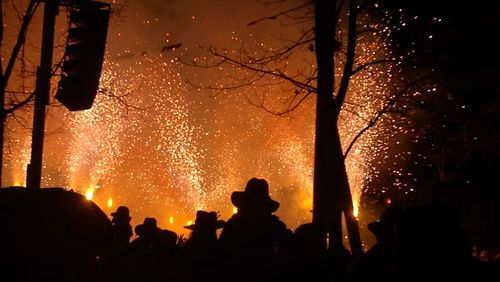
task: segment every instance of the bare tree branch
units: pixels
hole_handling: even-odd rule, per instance
[[[311,5],[312,1],[308,1],[303,4],[289,9],[270,16],[267,16],[257,20],[251,22],[246,25],[249,26],[254,25],[256,24],[266,20],[274,20],[281,16],[286,15],[291,13],[302,9],[307,6]]]
[[[365,69],[370,66],[375,65],[377,65],[385,63],[396,63],[396,60],[390,59],[380,59],[382,60],[378,60],[370,61],[370,62],[359,65],[351,72],[351,76]]]
[[[405,87],[395,94],[392,97],[384,106],[370,121],[364,128],[360,130],[352,140],[346,150],[344,154],[345,159],[359,138],[368,130],[377,124],[377,123],[385,113],[389,112],[390,107],[392,107],[409,89],[425,80],[430,79],[433,74],[429,73],[419,78],[414,80],[406,85]]]
[[[302,103],[304,101],[312,94],[314,93],[311,92],[307,92],[297,101],[293,103],[289,102],[287,107],[285,110],[279,111],[274,111],[269,108],[265,106],[265,99],[263,98],[261,102],[258,104],[254,102],[251,98],[246,95],[245,96],[248,102],[253,106],[260,108],[269,113],[276,116],[284,116],[292,112],[298,108]],[[298,95],[294,96],[297,97]]]
[[[352,69],[354,62],[357,37],[355,32],[357,15],[358,11],[355,5],[355,1],[350,1],[349,7],[348,24],[348,34],[347,43],[346,60],[344,64],[344,68],[338,92],[335,98],[335,108],[337,112],[340,112],[341,108],[346,96],[349,84],[352,74]]]
[[[211,54],[219,58],[243,69],[246,69],[254,72],[261,73],[282,79],[288,81],[294,85],[300,88],[305,89],[311,92],[316,92],[316,88],[302,82],[298,81],[291,77],[286,75],[278,70],[273,70],[275,71],[265,69],[261,69],[234,59],[226,55],[219,53],[214,50],[211,50]]]
[[[104,88],[100,88],[99,87],[98,92],[105,95],[105,96],[110,97],[115,99],[121,104],[125,106],[127,110],[132,109],[143,111],[146,110],[151,109],[154,105],[144,108],[132,105],[127,101],[126,97],[130,95],[132,93],[127,93],[123,95],[118,95],[114,94],[111,90]]]
[[[18,103],[14,104],[9,108],[8,109],[4,109],[4,114],[7,115],[11,114],[12,113],[18,109],[24,106],[30,102],[33,98],[35,94],[35,91],[33,91],[30,95]]]
[[[20,28],[16,42],[14,46],[5,71],[2,77],[2,82],[0,83],[0,87],[2,87],[0,91],[5,91],[6,86],[19,52],[24,43],[27,29],[35,11],[39,4],[36,0],[31,0],[24,16],[22,24]]]
[[[237,84],[236,84],[229,86],[219,87],[209,86],[205,86],[197,84],[192,83],[191,81],[187,81],[187,83],[194,87],[198,89],[202,89],[218,91],[228,91],[242,88],[243,87],[255,85],[256,82],[262,79],[265,75],[265,73],[260,73],[256,78]]]

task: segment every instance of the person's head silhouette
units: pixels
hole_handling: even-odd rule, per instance
[[[249,211],[250,212],[254,212],[271,213],[275,211],[279,208],[279,203],[271,198],[269,194],[269,187],[267,181],[263,179],[253,178],[247,182],[246,187],[244,191],[236,191],[232,193],[231,198],[233,205],[243,212]]]

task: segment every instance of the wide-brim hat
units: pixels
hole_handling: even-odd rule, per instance
[[[372,222],[367,225],[367,228],[374,234],[378,236],[383,234],[386,233],[391,232],[394,227],[394,226],[401,216],[402,212],[403,211],[399,208],[391,207],[387,207],[382,214],[379,221]]]
[[[143,224],[141,224],[135,227],[135,233],[140,236],[153,233],[156,231],[161,230],[157,227],[157,223],[155,218],[145,218]]]
[[[270,197],[269,192],[269,187],[267,181],[263,179],[253,178],[247,182],[246,187],[244,191],[236,191],[232,193],[231,198],[233,205],[240,209],[245,210],[256,210],[261,211],[272,212],[276,211],[279,207],[279,202],[275,201]]]
[[[218,217],[216,212],[209,212],[203,211],[199,210],[201,211],[197,211],[196,220],[195,218],[195,223],[190,225],[184,226],[184,228],[192,230],[216,230],[221,228],[225,225],[225,221],[223,220],[218,220],[217,217]]]
[[[115,218],[125,218],[130,219],[129,212],[129,211],[128,207],[124,206],[119,206],[116,211],[111,213],[111,216]]]
[[[381,231],[383,228],[381,223],[377,221],[376,221],[368,224],[367,227],[373,234],[378,235],[382,232]]]

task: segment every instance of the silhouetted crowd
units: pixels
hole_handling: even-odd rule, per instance
[[[171,231],[157,228],[155,218],[146,218],[142,224],[135,227],[137,238],[128,243],[133,234],[128,209],[122,205],[113,215],[114,241],[114,255],[108,262],[107,281],[274,281],[496,281],[498,264],[482,262],[474,258],[465,234],[445,211],[423,206],[417,206],[406,210],[388,207],[377,222],[369,223],[368,228],[377,237],[377,243],[364,254],[354,254],[327,251],[326,234],[321,227],[311,223],[301,225],[293,233],[274,213],[280,205],[269,196],[268,184],[264,179],[251,178],[243,191],[232,192],[231,201],[239,210],[227,221],[219,220],[216,212],[197,211],[195,224],[184,227],[192,231],[188,239],[184,240]],[[217,229],[222,229],[218,238]]]
[[[343,281],[347,282],[366,281],[498,281],[498,261],[492,262],[481,261],[472,256],[472,249],[464,232],[446,211],[426,206],[417,206],[406,209],[387,207],[379,221],[369,223],[368,228],[376,237],[377,243],[365,253],[351,254],[343,250],[327,250],[326,233],[321,226],[311,223],[301,225],[293,232],[273,213],[279,209],[279,203],[270,197],[268,183],[265,179],[251,178],[243,191],[236,191],[231,194],[231,201],[238,210],[227,222],[218,218],[218,214],[213,211],[197,211],[194,224],[184,227],[191,231],[188,239],[181,238],[174,232],[159,228],[155,218],[145,218],[142,224],[132,228],[129,208],[120,205],[112,215],[112,244],[103,255],[92,260],[82,261],[78,271],[61,269],[58,275],[48,276],[51,281],[273,281]],[[33,274],[27,278],[18,274],[6,276],[0,272],[0,281],[48,281],[44,278],[36,279]],[[134,231],[137,236],[132,240]]]

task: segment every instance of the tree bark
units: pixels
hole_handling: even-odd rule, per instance
[[[317,86],[315,149],[314,168],[313,207],[313,222],[320,224],[329,233],[330,250],[341,254],[345,249],[342,242],[342,212],[345,213],[346,224],[348,232],[350,245],[353,252],[361,252],[361,243],[357,221],[353,214],[353,205],[338,127],[338,120],[348,85],[345,80],[349,78],[354,58],[354,49],[349,53],[352,57],[347,60],[346,68],[350,68],[346,74],[345,70],[342,80],[344,87],[340,89],[336,98],[334,94],[334,56],[338,43],[335,38],[336,23],[337,19],[331,15],[337,15],[336,1],[330,0],[315,0],[315,44],[318,73]],[[349,30],[354,37],[355,28]],[[349,43],[353,45],[356,41],[351,39]],[[355,13],[351,17],[355,22]],[[351,1],[350,9],[355,2]]]
[[[3,155],[4,142],[5,112],[4,108],[5,100],[5,78],[3,72],[3,65],[0,59],[0,188],[2,187],[3,181]],[[0,51],[3,44],[4,23],[3,20],[3,7],[0,1]]]
[[[338,115],[335,111],[335,105],[333,97],[334,73],[335,31],[336,20],[330,17],[336,14],[336,1],[330,0],[315,0],[315,46],[318,72],[317,85],[316,114],[315,148],[314,165],[313,210],[313,222],[318,223],[328,232],[330,251],[342,250],[342,235],[340,195],[339,177],[339,164],[344,162],[342,157],[340,162],[337,157],[340,146],[336,123]]]

